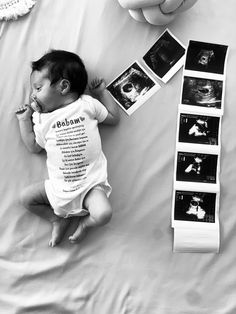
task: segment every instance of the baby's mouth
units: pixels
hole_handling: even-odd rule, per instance
[[[40,113],[44,110],[43,109],[42,105],[35,97],[31,97],[32,102],[31,103],[30,105],[33,110]]]

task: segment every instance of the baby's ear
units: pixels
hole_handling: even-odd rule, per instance
[[[62,79],[59,84],[60,91],[61,95],[66,95],[70,90],[70,82],[66,79]]]

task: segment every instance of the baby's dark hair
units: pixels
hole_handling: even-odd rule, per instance
[[[88,79],[87,72],[85,68],[84,63],[78,55],[74,53],[62,50],[51,50],[40,58],[39,60],[32,62],[32,71],[40,71],[45,68],[48,69],[48,75],[52,85],[59,81],[61,79],[67,79],[70,83],[70,91],[78,93],[78,97],[79,96],[84,93],[86,88]]]

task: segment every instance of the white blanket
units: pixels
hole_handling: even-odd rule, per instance
[[[166,84],[159,82],[162,88],[129,117],[121,109],[121,121],[117,127],[100,127],[103,149],[108,161],[109,181],[113,188],[111,199],[114,212],[112,219],[105,227],[91,231],[81,244],[71,245],[66,237],[60,246],[53,248],[47,247],[51,225],[26,211],[19,203],[20,191],[27,185],[45,179],[47,174],[44,154],[33,155],[28,152],[20,138],[18,123],[14,113],[17,107],[27,101],[29,89],[30,62],[37,59],[50,48],[65,49],[78,53],[86,64],[90,80],[95,75],[104,77],[108,84],[137,59],[139,62],[165,28],[137,22],[116,1],[106,0],[38,0],[31,12],[15,21],[6,22],[0,40],[0,124],[1,132],[0,149],[1,155],[0,172],[1,178],[0,193],[1,197],[0,226],[0,312],[6,314],[81,314],[236,314],[236,283],[235,279],[236,269],[236,213],[235,209],[236,163],[236,104],[236,79],[235,0],[219,1],[198,1],[194,7],[183,14],[168,26],[172,33],[186,45],[190,39],[229,45],[225,99],[225,109],[222,129],[220,221],[221,241],[220,254],[196,254],[173,253],[173,232],[171,228],[172,185],[173,179],[177,116],[177,107],[180,101],[182,78],[182,69]]]

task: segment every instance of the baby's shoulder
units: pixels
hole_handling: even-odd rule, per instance
[[[81,107],[87,111],[87,110],[91,110],[93,112],[97,107],[100,103],[97,99],[89,95],[85,94],[83,94],[80,98],[81,103]]]
[[[96,102],[95,98],[94,98],[91,96],[87,94],[84,94],[80,96],[80,100],[85,103],[93,104],[94,102],[95,100]]]

